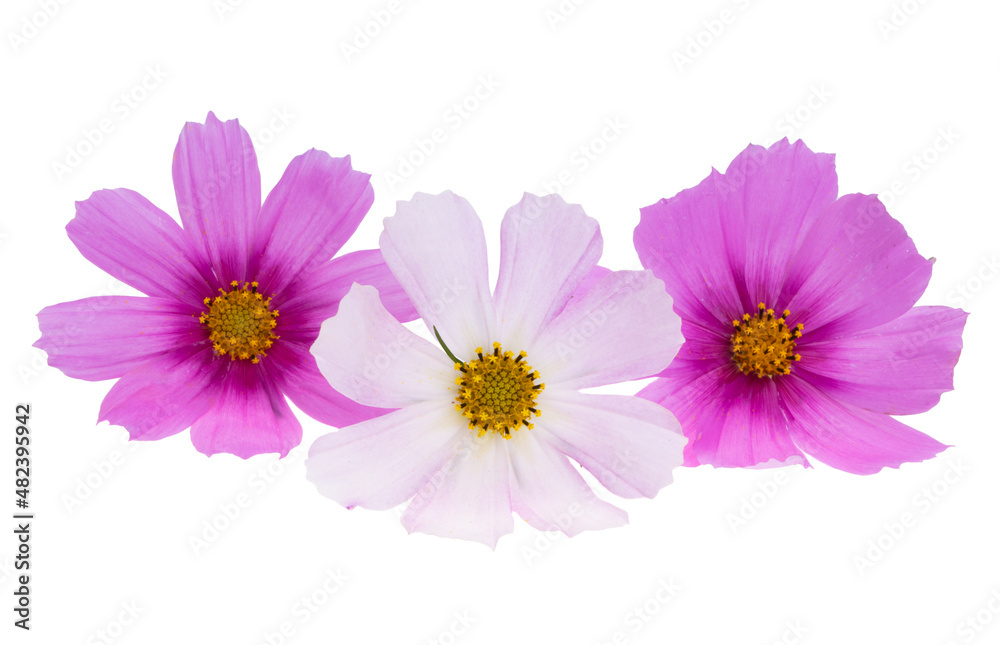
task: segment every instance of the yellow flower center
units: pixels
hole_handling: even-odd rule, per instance
[[[257,291],[258,282],[245,283],[240,287],[238,281],[233,281],[229,291],[220,288],[220,296],[204,299],[204,303],[210,310],[201,314],[198,320],[209,328],[214,350],[219,355],[229,355],[231,360],[248,359],[257,364],[278,337],[273,332],[279,312],[270,308],[271,298],[264,299]]]
[[[758,378],[766,376],[771,377],[776,374],[790,374],[790,362],[800,360],[800,355],[795,352],[795,340],[801,337],[803,325],[799,323],[793,330],[786,326],[786,320],[791,311],[785,310],[780,318],[775,318],[774,309],[768,309],[764,303],[759,303],[756,317],[746,313],[741,320],[733,320],[735,331],[731,337],[731,357],[742,373],[747,374],[755,371]]]
[[[536,406],[536,397],[545,388],[544,383],[535,384],[540,374],[525,362],[526,352],[522,351],[515,357],[512,351],[503,351],[500,343],[494,341],[492,354],[484,355],[481,347],[476,349],[478,358],[462,363],[455,363],[455,369],[463,373],[455,380],[460,389],[455,401],[457,410],[468,419],[468,428],[477,430],[480,437],[491,430],[509,439],[512,432],[523,426],[530,430],[534,426],[529,421],[532,415],[541,416]]]

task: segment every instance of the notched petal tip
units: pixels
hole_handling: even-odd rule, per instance
[[[541,195],[525,191],[518,203],[522,203],[530,201],[539,202],[554,202],[561,205],[569,205],[569,204],[562,195],[556,192],[548,193]]]
[[[449,189],[436,194],[421,192],[415,192],[410,199],[401,199],[396,201],[396,215],[400,214],[400,209],[406,210],[410,207],[427,202],[434,202],[439,201],[443,202],[452,201],[458,201],[471,209],[468,200]]]
[[[214,128],[220,126],[224,127],[231,123],[235,125],[245,132],[245,129],[241,126],[238,118],[223,120],[218,117],[215,112],[210,110],[207,114],[204,122],[190,121],[185,124],[187,126],[193,125],[202,126],[206,126]]]

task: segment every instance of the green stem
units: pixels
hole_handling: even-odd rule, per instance
[[[457,359],[454,355],[449,349],[444,342],[441,336],[435,326],[431,326],[439,343],[442,347],[448,357],[452,359],[454,363],[459,364],[463,364],[463,361]]]

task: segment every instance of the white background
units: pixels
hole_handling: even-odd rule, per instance
[[[2,447],[0,572],[3,642],[74,643],[161,643],[773,643],[997,643],[1000,637],[1000,575],[996,404],[998,228],[996,194],[998,136],[996,2],[863,1],[563,2],[565,20],[553,21],[558,1],[489,3],[402,1],[390,22],[352,56],[343,50],[389,2],[288,1],[52,2],[46,18],[41,0],[9,0],[1,21],[4,143],[2,156],[3,396],[7,443]],[[122,428],[95,425],[99,404],[112,382],[84,383],[44,366],[35,315],[43,306],[94,295],[130,292],[81,257],[64,233],[75,203],[99,188],[129,187],[176,214],[169,167],[182,123],[203,120],[208,111],[240,120],[256,139],[265,193],[292,157],[313,146],[343,156],[373,176],[375,205],[347,249],[372,248],[396,200],[449,188],[469,199],[484,218],[495,270],[499,218],[525,192],[559,191],[602,223],[605,267],[640,268],[630,240],[639,208],[695,184],[752,142],[768,144],[786,135],[837,156],[841,192],[879,192],[925,256],[938,258],[922,304],[958,305],[971,312],[953,392],[927,414],[903,420],[955,447],[931,461],[860,478],[823,467],[777,471],[683,470],[656,499],[625,502],[632,525],[568,539],[536,532],[522,523],[492,551],[482,545],[404,533],[395,512],[345,511],[304,481],[303,455],[325,426],[303,416],[305,442],[280,464],[273,456],[207,458],[193,450],[186,432],[156,443],[127,445]],[[33,405],[33,620],[30,634],[12,628],[14,404]],[[446,139],[398,185],[389,176],[435,127]],[[452,108],[474,94],[484,79],[496,85],[462,118]],[[88,149],[84,132],[110,118],[112,131]],[[916,524],[893,537],[887,533],[908,512]],[[247,502],[235,519],[226,518],[238,499]],[[620,135],[605,127],[607,119],[625,124]],[[61,174],[52,164],[79,162]],[[583,167],[581,145],[595,157]],[[212,540],[210,522],[226,526]],[[552,184],[564,170],[572,181]]]

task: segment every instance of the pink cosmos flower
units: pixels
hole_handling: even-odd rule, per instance
[[[352,235],[373,201],[369,175],[351,169],[350,158],[335,158],[314,149],[294,158],[262,206],[259,170],[250,137],[236,120],[221,122],[210,112],[205,124],[186,123],[173,156],[173,179],[182,226],[139,194],[127,189],[101,190],[76,205],[76,216],[66,227],[71,240],[89,261],[150,297],[117,296],[89,298],[47,307],[38,314],[42,337],[34,344],[48,353],[49,363],[69,376],[86,380],[119,379],[104,399],[98,418],[126,428],[133,440],[157,440],[190,428],[193,445],[207,455],[226,451],[244,458],[269,451],[284,455],[301,441],[302,428],[285,401],[286,394],[301,411],[329,425],[349,425],[386,412],[354,403],[333,389],[322,377],[309,350],[322,321],[336,312],[341,298],[355,282],[377,286],[385,306],[404,321],[417,315],[376,250],[359,251],[329,260]]]
[[[340,391],[360,404],[398,409],[386,415],[320,437],[310,449],[306,474],[322,493],[348,508],[389,509],[410,500],[401,521],[409,531],[479,541],[494,548],[499,537],[513,530],[512,510],[534,527],[574,535],[581,531],[625,524],[626,512],[598,498],[569,459],[586,469],[608,490],[622,497],[652,497],[671,480],[671,469],[681,463],[684,439],[673,416],[661,407],[632,396],[585,394],[577,390],[645,377],[667,367],[682,342],[680,324],[661,282],[648,271],[610,271],[597,267],[603,243],[597,222],[557,196],[527,196],[507,212],[502,222],[499,279],[490,293],[485,236],[479,218],[466,200],[447,192],[437,196],[418,194],[410,202],[398,202],[396,216],[387,219],[379,243],[386,262],[445,351],[407,330],[385,310],[373,288],[354,285],[336,316],[324,323],[312,351],[324,376]]]
[[[930,458],[946,446],[889,416],[925,412],[937,403],[942,392],[952,390],[952,374],[960,353],[966,312],[944,306],[913,306],[928,285],[932,262],[920,256],[901,224],[891,217],[876,196],[856,194],[839,197],[833,155],[812,153],[803,143],[783,140],[766,149],[751,145],[721,174],[714,170],[701,184],[644,209],[633,239],[643,265],[664,281],[683,323],[685,343],[674,362],[640,396],[660,403],[677,415],[689,440],[685,452],[685,465],[709,464],[729,467],[807,463],[804,452],[836,468],[861,475]]]

